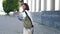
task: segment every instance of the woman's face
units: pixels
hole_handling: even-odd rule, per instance
[[[26,8],[26,6],[24,5],[22,5],[22,9],[25,10]]]

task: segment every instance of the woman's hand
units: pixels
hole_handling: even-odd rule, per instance
[[[24,19],[22,17],[18,17],[18,20],[22,21]]]

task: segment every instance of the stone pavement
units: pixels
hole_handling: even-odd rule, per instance
[[[10,16],[0,16],[0,34],[22,34],[23,32],[23,22],[19,21],[16,17]],[[39,23],[33,23],[34,25],[34,34],[60,34],[60,30],[50,27],[38,24]]]

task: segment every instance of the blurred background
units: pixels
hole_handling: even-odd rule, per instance
[[[17,14],[22,11],[21,4],[23,3],[27,3],[29,5],[30,11],[29,9],[33,23],[34,27],[34,34],[60,34],[60,0],[0,0],[0,34],[23,34],[23,22],[19,21],[15,15],[19,15]]]

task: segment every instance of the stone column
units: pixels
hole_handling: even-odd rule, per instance
[[[28,0],[29,9],[31,10],[28,11],[32,11],[32,0]]]
[[[36,0],[32,0],[32,12],[35,12],[36,10]]]
[[[54,11],[55,9],[55,0],[47,0],[47,9],[45,10],[50,11]]]
[[[59,1],[59,11],[60,9],[60,0]]]
[[[36,12],[37,12],[41,10],[41,0],[36,0]]]
[[[44,11],[44,0],[41,0],[41,11]]]
[[[47,5],[47,0],[44,0],[44,11],[46,11]]]
[[[55,10],[58,10],[56,11],[60,10],[60,0],[55,0]]]
[[[41,0],[41,11],[46,11],[47,7],[47,0]]]

